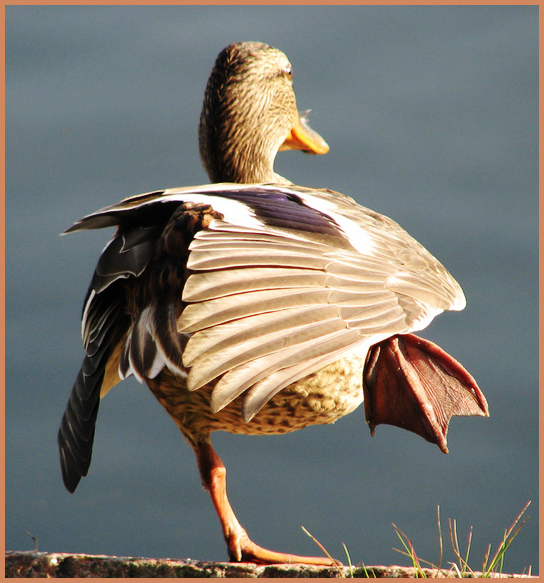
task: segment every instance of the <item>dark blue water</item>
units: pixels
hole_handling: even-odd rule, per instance
[[[408,534],[422,558],[438,561],[435,509],[440,504],[444,531],[447,517],[457,518],[461,544],[474,526],[471,565],[478,569],[488,542],[495,547],[519,510],[530,499],[529,521],[506,555],[505,571],[537,570],[538,316],[538,7],[6,7],[7,148],[6,245],[6,544],[9,549],[33,549],[28,530],[38,539],[40,550],[223,560],[227,555],[212,505],[200,484],[193,454],[147,389],[133,380],[117,386],[101,404],[92,469],[73,496],[64,491],[57,459],[56,431],[83,354],[79,334],[80,310],[91,272],[109,233],[97,232],[58,237],[59,233],[80,217],[124,197],[149,190],[208,182],[197,154],[197,124],[205,82],[218,51],[234,40],[261,40],[284,50],[293,64],[299,109],[312,108],[311,123],[332,146],[328,156],[310,157],[294,151],[279,154],[276,170],[300,184],[333,188],[398,221],[444,263],[463,287],[469,302],[464,312],[441,315],[424,333],[461,361],[478,381],[490,404],[491,418],[453,419],[447,456],[415,435],[382,425],[371,440],[361,409],[332,426],[311,428],[287,436],[263,439],[216,434],[214,444],[228,467],[231,502],[255,542],[279,550],[315,555],[318,551],[299,527],[303,524],[340,560],[344,541],[355,563],[409,563],[391,548],[399,546],[391,522]]]

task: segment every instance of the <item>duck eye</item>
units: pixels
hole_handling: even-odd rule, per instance
[[[291,67],[285,67],[283,70],[283,74],[289,78],[290,79],[292,79],[293,74],[292,69]]]

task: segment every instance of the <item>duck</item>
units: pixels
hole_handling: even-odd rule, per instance
[[[263,564],[286,563],[333,565],[329,557],[307,557],[266,549],[254,543],[236,517],[227,496],[225,465],[210,443],[214,431],[253,435],[280,435],[312,425],[333,423],[363,405],[372,436],[378,423],[386,423],[412,431],[447,452],[446,434],[453,415],[489,416],[487,401],[474,379],[462,365],[440,347],[416,334],[443,311],[464,309],[466,300],[460,285],[439,261],[393,220],[358,204],[353,198],[331,190],[300,186],[273,172],[276,155],[283,150],[298,150],[310,154],[326,154],[330,147],[297,110],[292,67],[285,53],[264,43],[244,42],[230,44],[217,57],[206,87],[199,127],[199,150],[211,184],[161,190],[133,196],[84,217],[64,233],[114,227],[114,233],[99,258],[85,298],[82,319],[82,337],[85,354],[59,427],[58,442],[63,480],[68,491],[73,493],[90,468],[97,417],[102,397],[130,375],[148,386],[194,451],[203,487],[208,491],[220,521],[230,560]]]

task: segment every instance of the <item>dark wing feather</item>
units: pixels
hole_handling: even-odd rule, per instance
[[[99,405],[100,387],[104,374],[86,376],[81,369],[75,382],[71,395],[62,419],[58,435],[58,441],[62,474],[65,486],[70,492],[74,492],[82,476],[87,475],[91,460],[95,426]]]
[[[101,395],[120,379],[116,372],[106,387],[104,381],[107,367],[112,366],[109,359],[118,358],[115,349],[127,333],[130,325],[126,303],[127,291],[145,269],[153,257],[156,242],[162,231],[162,225],[146,225],[131,229],[119,227],[100,257],[85,301],[82,320],[82,334],[86,355],[75,381],[58,433],[58,441],[63,479],[66,487],[71,493],[75,490],[82,476],[87,475],[91,461],[96,422]]]
[[[58,441],[63,479],[66,487],[70,492],[74,491],[82,476],[87,475],[91,460],[95,428],[104,376],[110,355],[119,336],[120,320],[123,320],[119,308],[121,294],[120,283],[116,282],[97,295],[91,292],[88,296],[88,302],[93,305],[84,311],[91,317],[84,320],[84,339],[86,346],[86,355],[76,379],[65,411],[61,423],[58,435]]]

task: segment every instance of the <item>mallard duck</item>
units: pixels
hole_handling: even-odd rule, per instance
[[[466,302],[460,286],[442,265],[394,221],[358,205],[353,199],[336,192],[296,186],[273,172],[274,157],[281,148],[324,154],[329,146],[297,113],[290,62],[282,52],[261,43],[236,43],[221,51],[207,84],[199,129],[200,152],[205,168],[214,184],[157,191],[129,198],[79,220],[67,232],[116,226],[116,231],[100,257],[85,300],[81,332],[86,353],[61,423],[58,440],[64,484],[71,493],[89,470],[99,400],[120,381],[132,375],[148,385],[195,451],[201,477],[219,516],[231,560],[276,563],[331,564],[327,557],[304,557],[267,550],[253,543],[238,521],[227,499],[225,467],[211,445],[210,434],[218,430],[244,434],[278,435],[314,424],[330,424],[363,404],[372,433],[378,423],[390,423],[418,433],[447,452],[446,433],[451,415],[488,415],[487,402],[473,378],[454,359],[432,343],[414,335],[444,310],[461,310]]]

